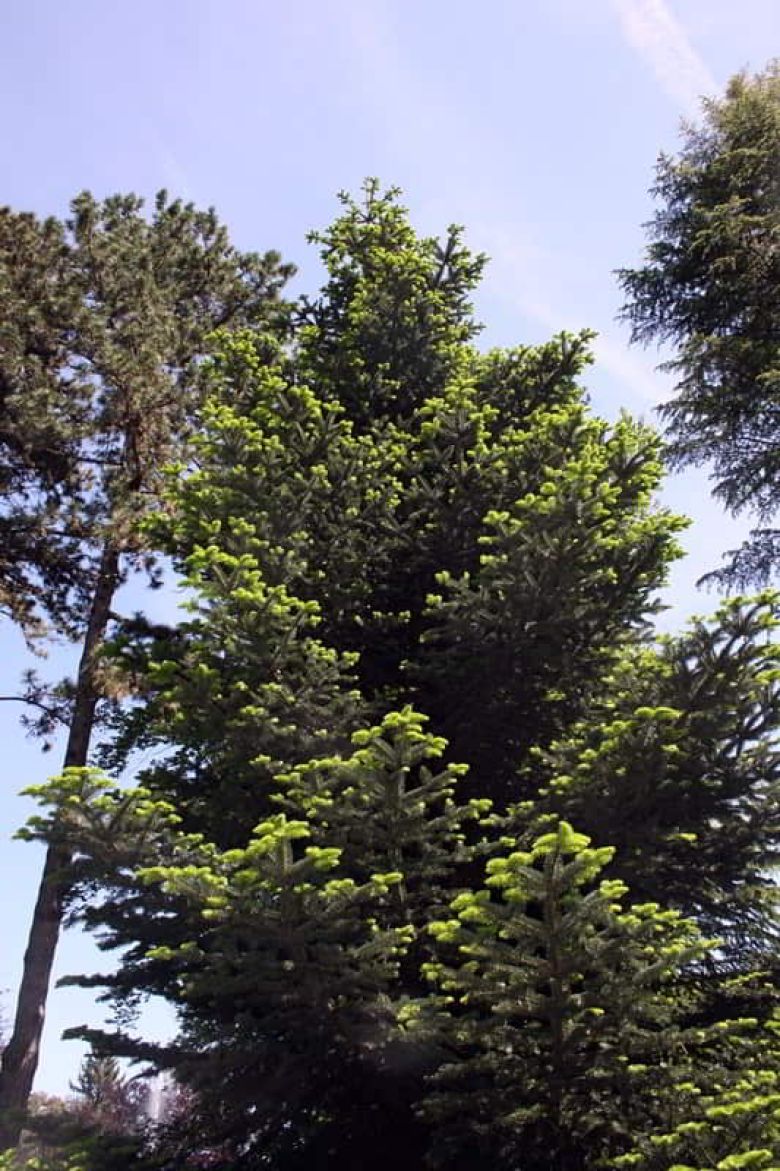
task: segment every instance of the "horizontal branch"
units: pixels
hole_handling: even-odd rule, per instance
[[[66,727],[69,726],[69,721],[62,716],[55,707],[50,707],[42,702],[25,696],[0,696],[0,702],[18,702],[26,705],[35,707],[42,711],[51,719],[61,724]]]

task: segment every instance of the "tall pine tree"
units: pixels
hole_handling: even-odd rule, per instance
[[[215,329],[279,322],[278,290],[289,272],[276,257],[236,252],[213,211],[203,212],[159,193],[151,219],[143,215],[143,202],[135,196],[115,196],[100,204],[85,192],[74,201],[69,221],[39,220],[6,209],[0,218],[0,285],[4,293],[3,345],[0,360],[0,485],[4,489],[0,523],[7,538],[0,561],[0,600],[14,598],[6,607],[28,632],[44,619],[82,643],[76,680],[65,691],[70,703],[56,715],[68,728],[64,767],[85,766],[101,691],[98,652],[109,625],[114,596],[128,569],[150,563],[137,523],[158,498],[161,468],[180,451],[193,427],[202,393],[198,371],[208,335]],[[18,1135],[18,1112],[25,1106],[34,1078],[50,976],[67,887],[68,851],[51,849],[47,855],[27,947],[13,1031],[5,1048],[0,1076],[0,1134],[6,1145]]]

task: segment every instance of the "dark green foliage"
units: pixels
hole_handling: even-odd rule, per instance
[[[780,69],[776,61],[756,76],[739,75],[732,80],[723,99],[705,101],[701,126],[686,128],[678,157],[660,156],[653,192],[661,206],[648,227],[650,242],[645,266],[618,274],[627,299],[623,314],[632,325],[634,340],[672,342],[678,353],[667,365],[679,378],[675,397],[661,409],[669,428],[670,454],[678,466],[711,463],[716,494],[731,512],[752,511],[762,525],[726,568],[712,576],[731,585],[764,584],[771,578],[778,562],[778,534],[771,524],[778,505],[780,394],[780,122]]]
[[[44,220],[5,208],[0,211],[0,293],[3,305],[0,352],[0,605],[31,634],[43,619],[78,632],[91,587],[90,570],[108,522],[125,550],[138,551],[137,536],[129,536],[133,520],[148,504],[155,477],[191,425],[199,400],[197,370],[207,336],[214,328],[232,328],[279,319],[278,290],[290,272],[273,252],[263,256],[237,252],[213,211],[201,212],[160,192],[151,219],[143,216],[143,201],[134,196],[115,196],[101,203],[85,192],[73,201],[69,220]]]
[[[681,1171],[743,1171],[772,1171],[780,1158],[780,1051],[777,1020],[761,1031],[748,1019],[741,1028],[732,1028],[722,1049],[717,1079],[704,1086],[693,1080],[682,1081],[670,1103],[664,1129],[646,1136],[634,1135],[634,1149],[605,1164],[615,1171],[670,1171],[673,1167]]]
[[[468,766],[450,764],[435,771],[431,766],[443,755],[447,742],[422,731],[426,719],[408,708],[388,715],[380,726],[355,733],[351,739],[355,749],[351,756],[316,759],[279,778],[282,785],[282,805],[311,819],[315,837],[338,847],[349,873],[364,882],[375,872],[391,871],[402,875],[381,920],[424,927],[456,875],[471,858],[474,848],[467,833],[470,824],[489,829],[491,801],[474,799],[462,805],[457,798]]]
[[[161,1166],[151,1154],[146,1141],[148,1122],[145,1111],[146,1093],[145,1084],[122,1075],[116,1059],[91,1051],[83,1058],[76,1080],[69,1085],[75,1096],[64,1100],[36,1094],[32,1096],[19,1151],[5,1153],[13,1156],[13,1161],[0,1157],[0,1167],[17,1168],[21,1171],[125,1171],[129,1168],[150,1171]]]
[[[145,1111],[147,1096],[146,1085],[137,1081],[132,1081],[122,1074],[117,1058],[91,1050],[83,1059],[76,1080],[70,1083],[70,1088],[78,1097],[76,1112],[83,1122],[94,1127],[104,1134],[112,1133],[129,1135],[142,1131],[146,1122]]]
[[[135,1058],[154,1058],[171,1065],[195,1093],[193,1109],[182,1124],[193,1143],[224,1149],[238,1166],[294,1166],[298,1150],[356,1143],[357,1135],[383,1129],[394,1110],[409,1129],[415,1128],[408,1088],[397,1078],[396,1060],[404,1073],[425,1064],[425,1054],[399,1049],[391,991],[416,932],[402,909],[414,901],[401,871],[377,870],[357,879],[346,849],[328,844],[324,827],[278,813],[260,823],[243,849],[219,850],[200,835],[182,834],[172,808],[142,792],[121,793],[87,771],[74,770],[57,781],[59,815],[34,823],[36,837],[62,831],[71,807],[70,832],[81,844],[83,887],[105,870],[107,843],[113,837],[112,877],[104,906],[90,909],[85,918],[100,921],[108,947],[133,943],[116,982],[107,981],[119,998],[138,989],[163,994],[180,1007],[181,1033],[173,1049],[136,1043],[119,1033],[100,1036],[101,1043]],[[364,817],[384,813],[380,796],[382,764],[366,765]],[[396,723],[396,752],[410,760],[416,755],[418,721],[411,714]],[[401,854],[404,834],[388,839],[386,854]],[[427,738],[427,755],[435,755],[437,745]],[[356,834],[361,830],[357,811],[352,820]],[[37,791],[49,803],[52,788]],[[383,742],[374,730],[375,754]]]
[[[317,606],[290,595],[284,583],[271,583],[259,573],[251,527],[238,522],[230,526],[227,552],[215,542],[197,549],[188,560],[184,583],[200,591],[198,600],[187,604],[194,616],[173,631],[148,629],[141,623],[125,624],[114,645],[115,657],[132,679],[141,668],[147,707],[122,722],[120,736],[104,754],[104,762],[116,765],[124,760],[127,751],[164,742],[175,751],[145,771],[144,781],[164,792],[172,774],[181,779],[176,803],[190,829],[208,828],[211,838],[224,846],[241,844],[262,815],[269,811],[268,794],[278,772],[325,749],[348,743],[344,729],[352,726],[359,698],[352,691],[352,660],[326,647],[316,638]]]
[[[318,244],[329,279],[318,297],[301,299],[298,320],[298,369],[303,380],[316,394],[331,397],[336,387],[338,399],[358,431],[373,425],[379,417],[404,418],[423,400],[444,386],[458,370],[462,347],[478,333],[469,298],[479,280],[487,258],[469,252],[462,241],[462,229],[451,225],[444,240],[418,238],[397,198],[399,190],[382,191],[377,180],[367,180],[360,203],[342,193],[343,215],[325,232],[310,232],[309,241]]]
[[[84,1101],[93,1107],[99,1108],[115,1097],[123,1082],[118,1063],[115,1058],[90,1051],[83,1059],[75,1081],[70,1084],[71,1090],[82,1097]]]
[[[359,886],[340,869],[338,849],[312,845],[309,826],[279,814],[260,824],[246,848],[220,853],[185,842],[183,865],[147,869],[141,877],[180,897],[207,925],[177,950],[154,950],[148,958],[172,961],[172,977],[183,1001],[181,1042],[190,1049],[178,1071],[199,1094],[210,1140],[239,1150],[247,1143],[267,1156],[328,1118],[338,1104],[348,1102],[362,1076],[370,1076],[372,1052],[380,1051],[392,1019],[385,996],[408,936],[404,929],[381,930],[373,908],[388,897],[400,874],[375,875]]]

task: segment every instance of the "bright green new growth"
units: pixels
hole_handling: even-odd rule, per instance
[[[592,848],[588,838],[561,821],[556,829],[536,839],[530,848],[488,861],[484,887],[459,895],[450,905],[451,918],[429,924],[443,959],[424,965],[425,975],[442,991],[440,1027],[456,1060],[444,1060],[422,1108],[434,1127],[436,1165],[450,1166],[464,1149],[474,1161],[498,1159],[510,1167],[520,1155],[536,1164],[560,1169],[570,1166],[578,1148],[605,1155],[639,1133],[662,1108],[672,1069],[685,1063],[686,1039],[680,1029],[683,1003],[671,986],[683,967],[707,953],[692,923],[652,903],[624,907],[625,884],[600,875],[615,854],[611,848]]]
[[[602,695],[583,720],[546,752],[539,752],[528,773],[538,784],[543,808],[565,815],[585,831],[602,836],[617,848],[616,870],[638,897],[656,898],[661,890],[665,901],[694,913],[704,930],[724,938],[720,956],[728,968],[773,961],[777,950],[777,889],[772,877],[778,858],[777,833],[780,787],[774,733],[780,712],[780,644],[776,641],[778,595],[767,592],[751,600],[737,598],[724,603],[711,621],[695,618],[678,636],[665,638],[639,653],[633,647],[607,677]]]
[[[618,1171],[733,1171],[750,1168],[756,1171],[773,1171],[780,1160],[780,1068],[778,1040],[778,1021],[776,1016],[763,1033],[749,1037],[750,1061],[746,1066],[743,1054],[735,1069],[721,1069],[718,1083],[702,1087],[693,1080],[680,1083],[667,1120],[668,1129],[647,1135],[629,1152],[604,1165]],[[735,1028],[735,1040],[743,1040]]]

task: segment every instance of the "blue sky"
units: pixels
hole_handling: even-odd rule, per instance
[[[729,76],[743,67],[757,69],[780,50],[780,12],[776,0],[491,0],[290,0],[284,5],[258,0],[136,0],[130,5],[94,0],[6,0],[0,11],[0,104],[5,113],[0,203],[44,214],[63,214],[72,195],[87,187],[99,196],[130,189],[149,195],[159,188],[217,208],[240,247],[276,248],[300,265],[299,285],[310,286],[318,271],[304,232],[333,218],[337,189],[356,189],[367,174],[401,186],[418,227],[436,232],[452,221],[466,224],[471,244],[494,257],[477,303],[489,345],[542,340],[562,327],[598,329],[597,365],[587,378],[595,410],[612,418],[622,406],[648,419],[670,388],[654,368],[657,356],[628,349],[626,331],[614,321],[621,300],[612,270],[640,259],[655,155],[675,148],[679,118],[696,116],[699,95],[719,93]],[[10,1010],[41,862],[38,850],[8,840],[30,808],[15,792],[57,770],[58,758],[23,740],[12,704],[0,704],[5,767],[0,794],[0,880],[5,909],[0,980]],[[738,542],[745,526],[725,517],[709,500],[705,475],[686,474],[669,482],[663,499],[695,520],[685,540],[690,555],[674,574],[664,624],[674,629],[686,614],[711,609],[715,599],[695,592],[695,579]],[[59,989],[51,998],[38,1089],[63,1093],[79,1059],[79,1046],[58,1041],[63,1027],[101,1017],[87,994]],[[28,660],[16,634],[0,630],[0,694],[12,693]],[[57,974],[98,966],[93,950],[78,934],[69,934],[59,952]],[[69,658],[64,651],[38,667],[57,675]],[[164,1029],[164,1016],[156,1013],[149,1027]]]

